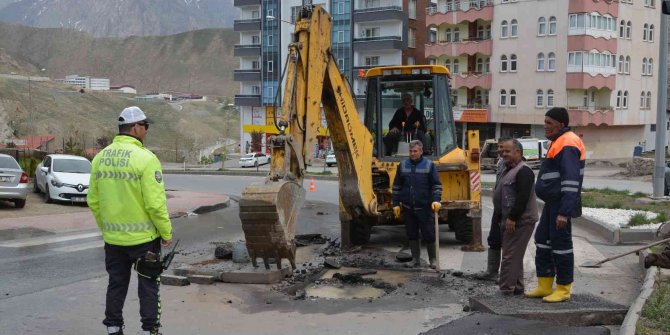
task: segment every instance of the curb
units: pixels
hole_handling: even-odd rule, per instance
[[[620,328],[620,335],[636,335],[636,326],[643,308],[646,301],[653,291],[655,282],[657,278],[658,268],[654,266],[647,269],[644,282],[640,293],[629,309]]]
[[[185,171],[179,170],[164,170],[163,173],[167,175],[218,175],[241,176],[252,176],[265,177],[267,174],[267,172],[258,172],[252,171],[248,172],[242,171],[197,171],[189,170]],[[317,180],[339,180],[339,177],[336,175],[323,175],[306,173],[306,177],[312,177]]]
[[[199,214],[203,214],[223,209],[228,207],[230,203],[230,196],[225,201],[218,203],[213,204],[200,206],[190,209],[185,212],[178,211],[180,212],[169,213],[170,219],[181,218],[189,215],[189,213]]]

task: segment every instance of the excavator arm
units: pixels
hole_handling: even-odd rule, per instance
[[[272,155],[270,171],[264,182],[249,185],[243,192],[240,202],[240,217],[252,263],[257,267],[256,258],[262,258],[267,269],[271,258],[275,259],[280,269],[282,258],[287,258],[295,269],[295,251],[294,234],[300,208],[304,201],[305,191],[302,185],[305,177],[306,168],[313,160],[315,143],[321,122],[321,106],[324,111],[338,164],[339,178],[340,204],[350,217],[377,215],[377,200],[372,187],[372,175],[373,143],[371,135],[359,117],[349,85],[339,70],[331,51],[331,30],[332,18],[321,6],[305,6],[297,20],[293,41],[289,46],[286,77],[281,114],[275,121],[280,133],[268,140]]]

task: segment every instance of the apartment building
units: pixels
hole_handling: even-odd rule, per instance
[[[426,62],[423,47],[426,41],[425,14],[423,10],[427,5],[427,0],[316,0],[313,4],[323,6],[332,16],[332,50],[339,67],[350,83],[358,104],[362,110],[365,88],[365,83],[359,72],[375,66],[420,63]],[[234,55],[240,59],[240,67],[234,71],[234,80],[240,83],[239,93],[235,97],[235,103],[241,114],[241,143],[251,142],[251,131],[264,133],[263,146],[265,151],[265,139],[278,132],[274,124],[274,106],[282,106],[282,89],[280,79],[286,60],[291,34],[295,29],[294,24],[302,6],[302,0],[234,0],[234,5],[240,9],[240,18],[234,22],[234,31],[240,32],[240,43],[234,47]],[[324,117],[315,147],[327,148],[329,136]]]
[[[96,78],[88,76],[71,75],[67,75],[62,81],[64,84],[74,86],[80,87],[86,89],[101,91],[106,91],[110,90],[110,80],[107,78]]]
[[[660,4],[653,0],[623,0],[619,1],[581,0],[548,1],[544,0],[440,0],[426,8],[429,42],[425,52],[429,62],[446,65],[453,71],[452,94],[459,130],[480,129],[483,138],[533,136],[542,138],[544,113],[554,105],[568,108],[573,129],[585,141],[588,159],[607,159],[631,157],[635,145],[642,144],[646,150],[654,150],[655,118],[658,72],[656,65],[659,53],[658,32],[660,20]]]

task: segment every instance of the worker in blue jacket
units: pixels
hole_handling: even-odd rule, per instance
[[[546,302],[560,302],[569,300],[573,281],[574,261],[573,246],[571,232],[571,218],[581,217],[581,193],[585,164],[586,153],[584,145],[580,137],[569,129],[569,116],[566,108],[554,107],[545,114],[544,127],[546,137],[552,141],[545,159],[540,168],[535,188],[536,196],[545,202],[540,221],[535,233],[536,255],[535,261],[539,287],[525,294],[530,297],[541,298]],[[556,278],[556,290],[553,289],[554,278]]]
[[[393,211],[396,218],[400,218],[401,208],[404,213],[405,225],[411,252],[415,266],[420,266],[420,239],[426,244],[430,267],[435,268],[436,255],[437,251],[435,242],[436,234],[434,224],[431,219],[431,210],[436,213],[441,207],[441,199],[442,187],[435,164],[429,159],[423,157],[423,146],[421,141],[414,140],[409,143],[409,159],[403,160],[399,165],[393,184],[392,193]]]

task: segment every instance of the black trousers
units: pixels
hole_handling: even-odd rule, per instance
[[[426,243],[435,243],[435,229],[434,222],[432,219],[432,212],[430,208],[417,209],[413,209],[403,206],[404,215],[406,232],[408,240],[421,240]]]
[[[502,246],[502,235],[501,231],[500,226],[496,221],[495,214],[491,221],[491,225],[487,239],[487,242],[490,249],[501,250]]]
[[[124,322],[122,313],[128,289],[133,263],[148,251],[161,254],[160,238],[153,241],[133,246],[118,246],[105,243],[105,263],[109,278],[106,299],[105,317],[103,324],[107,326],[123,326]],[[143,331],[151,331],[160,327],[160,315],[161,311],[159,291],[160,278],[153,279],[138,275],[138,294],[140,305],[140,313]]]

